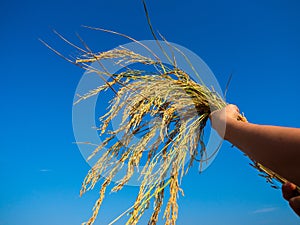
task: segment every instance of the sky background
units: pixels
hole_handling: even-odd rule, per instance
[[[152,39],[140,0],[83,1],[32,1],[1,0],[0,5],[0,64],[1,68],[0,95],[1,108],[0,113],[1,123],[0,144],[0,225],[18,225],[22,224],[39,225],[79,224],[89,218],[93,204],[98,196],[97,189],[79,198],[79,190],[83,179],[89,168],[74,142],[72,126],[72,103],[76,87],[83,73],[81,69],[68,63],[57,56],[38,41],[40,37],[57,49],[68,54],[77,55],[76,51],[70,48],[53,34],[52,29],[55,29],[71,40],[77,43],[76,32],[96,51],[108,50],[122,44],[126,44],[128,40],[100,32],[83,29],[80,25],[88,25],[110,29],[127,34],[139,40]],[[166,0],[154,1],[147,0],[153,26],[170,41],[186,47],[200,56],[211,67],[223,90],[231,72],[233,76],[227,97],[228,102],[237,104],[251,122],[266,124],[300,127],[299,107],[300,57],[300,2],[296,0],[210,1],[194,0],[174,1]],[[189,224],[217,225],[221,224],[244,225],[298,225],[300,220],[291,210],[281,196],[280,190],[273,190],[248,164],[249,160],[235,148],[231,148],[229,143],[224,143],[216,159],[210,167],[200,175],[194,169],[183,179],[182,186],[186,195],[179,198],[179,214],[178,225]],[[120,192],[107,195],[95,224],[107,224],[132,204],[138,191],[138,187],[126,187]],[[146,213],[140,224],[145,224],[148,218]]]

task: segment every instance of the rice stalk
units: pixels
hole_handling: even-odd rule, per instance
[[[80,196],[94,188],[97,183],[101,183],[99,197],[94,206],[92,217],[82,225],[92,225],[95,221],[103,201],[107,189],[118,174],[126,167],[126,174],[115,183],[111,190],[115,192],[119,191],[128,183],[135,173],[139,174],[141,181],[139,192],[133,205],[110,224],[114,223],[129,211],[129,217],[126,224],[131,225],[137,224],[145,211],[153,202],[153,212],[149,219],[148,225],[155,225],[159,219],[159,215],[162,210],[167,190],[169,190],[169,195],[163,215],[166,225],[175,225],[178,215],[178,202],[179,192],[183,195],[183,191],[180,187],[180,182],[194,162],[200,163],[200,170],[203,163],[212,157],[207,154],[203,136],[206,123],[211,112],[226,106],[226,102],[213,90],[208,87],[201,81],[201,77],[193,67],[189,60],[180,50],[166,42],[172,53],[172,56],[167,56],[170,65],[163,64],[160,58],[148,47],[131,37],[120,33],[99,28],[90,28],[122,36],[144,47],[154,58],[150,58],[123,47],[95,54],[81,39],[84,49],[73,44],[56,32],[60,38],[83,53],[74,61],[64,56],[44,42],[43,43],[61,57],[84,69],[88,73],[96,73],[105,83],[78,97],[74,104],[78,104],[83,101],[109,89],[113,90],[115,96],[111,101],[106,113],[99,118],[101,125],[98,129],[101,137],[105,139],[100,145],[96,146],[88,159],[99,157],[84,179],[80,192]],[[173,53],[177,51],[182,55],[199,78],[200,84],[191,79],[190,75],[178,67]],[[273,178],[283,183],[287,181],[254,160],[252,165],[260,171],[267,180],[274,186]],[[110,60],[124,69],[112,75],[103,65],[104,60]],[[120,116],[122,120],[117,129],[112,131],[108,129],[113,120]],[[146,7],[145,10],[151,31],[159,46],[165,55],[167,54],[159,43],[151,25]],[[144,66],[145,70],[130,68],[131,64]],[[142,170],[138,168],[143,164],[142,160],[143,156],[147,158]],[[245,116],[240,115],[238,119],[246,122]],[[98,69],[90,63],[96,63],[103,69]],[[137,135],[142,136],[136,141]],[[106,152],[100,152],[105,148]],[[160,35],[165,42],[166,40]]]
[[[165,66],[158,71],[154,72],[141,71],[127,68],[116,74],[107,74],[112,80],[78,97],[77,104],[110,88],[116,86],[117,94],[112,100],[106,114],[100,117],[101,124],[99,128],[100,135],[107,136],[103,143],[96,147],[88,159],[95,157],[102,149],[107,148],[88,173],[82,185],[81,195],[95,187],[96,183],[100,182],[102,176],[106,176],[100,188],[100,195],[94,206],[92,217],[84,224],[89,225],[93,224],[96,218],[103,200],[106,189],[116,174],[121,171],[123,167],[127,167],[126,173],[110,190],[114,192],[121,190],[129,181],[140,165],[143,154],[147,154],[147,160],[140,174],[142,181],[139,192],[129,215],[128,224],[137,224],[144,212],[148,209],[152,199],[154,199],[153,212],[147,224],[157,224],[159,214],[162,208],[165,195],[165,189],[169,189],[170,194],[164,211],[165,225],[175,225],[178,215],[178,194],[183,192],[180,188],[180,181],[195,161],[201,164],[207,159],[205,144],[203,140],[203,132],[211,111],[225,107],[226,103],[219,95],[207,87],[192,80],[188,74],[178,68],[175,63],[169,67]],[[151,67],[161,65],[160,62],[135,53],[127,49],[115,50],[99,53],[77,59],[75,63],[87,63],[110,59],[114,59],[117,64],[122,63],[126,64],[135,63]],[[122,122],[117,130],[109,131],[107,126],[122,112]],[[267,173],[269,182],[274,178],[278,178],[276,174],[270,172],[260,164],[254,162],[253,166],[262,172]],[[135,135],[142,132],[142,137],[137,141],[133,141]],[[97,69],[85,66],[88,72],[93,73]],[[122,138],[118,140],[117,135],[122,133]],[[145,119],[149,117],[160,119],[154,120]],[[240,120],[246,121],[244,117],[240,116]]]
[[[115,185],[111,190],[119,192],[132,176],[136,172],[143,154],[147,154],[147,159],[143,169],[140,174],[142,181],[139,192],[129,217],[127,224],[136,224],[149,206],[152,198],[154,199],[154,210],[148,224],[156,224],[163,202],[165,189],[169,186],[170,196],[166,204],[164,215],[167,224],[175,224],[178,213],[177,197],[180,191],[179,182],[195,159],[205,155],[205,147],[202,136],[206,122],[212,109],[219,109],[227,105],[222,98],[205,86],[198,84],[190,78],[188,74],[178,68],[174,65],[162,67],[160,62],[135,53],[127,49],[119,49],[87,56],[77,59],[75,63],[86,63],[110,59],[114,59],[117,64],[127,64],[134,63],[152,67],[159,66],[160,70],[154,72],[140,71],[127,68],[123,71],[116,74],[108,74],[112,80],[92,90],[86,94],[78,97],[76,104],[109,88],[116,86],[117,94],[112,101],[105,115],[100,117],[101,122],[100,135],[108,135],[104,142],[95,148],[89,159],[96,156],[103,148],[108,147],[91,169],[82,184],[81,195],[87,191],[93,189],[103,174],[108,173],[108,177],[103,181],[100,191],[100,196],[95,205],[92,216],[86,224],[93,224],[102,202],[106,188],[117,173],[125,166],[127,167],[126,173]],[[108,125],[122,112],[122,122],[116,131],[108,132]],[[134,136],[141,132],[143,136],[137,141],[133,141]],[[86,67],[88,72],[95,72],[95,68]],[[118,141],[117,136],[122,133],[122,138]],[[148,116],[158,119],[147,120]],[[188,165],[185,161],[190,157]]]

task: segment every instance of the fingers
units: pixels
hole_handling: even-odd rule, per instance
[[[236,105],[230,104],[228,106],[227,104],[226,111],[227,117],[230,118],[237,119],[240,114],[240,110],[239,109]]]
[[[282,185],[282,192],[283,198],[287,200],[288,202],[291,198],[295,197],[295,195],[296,185],[288,182]]]
[[[290,206],[299,217],[300,215],[300,197],[297,191],[297,189],[296,185],[288,182],[282,185],[282,194],[285,200],[286,199],[288,201]]]
[[[216,110],[210,114],[210,118],[212,127],[218,132],[221,137],[223,137],[223,134],[225,130],[226,114],[225,109],[219,109],[221,110]]]
[[[239,117],[239,110],[237,106],[232,104],[230,104],[228,105],[222,109],[213,111],[210,115],[211,124],[213,128],[217,131],[221,138],[227,140],[226,131],[226,127],[229,121],[237,121]]]
[[[289,200],[289,204],[290,206],[299,217],[300,215],[300,196],[296,196],[298,197],[294,197]]]
[[[224,118],[226,114],[226,117],[236,118],[240,113],[239,109],[236,105],[232,104],[228,104],[225,108],[218,110],[213,111],[210,115],[210,119],[212,119],[215,115],[220,116],[222,115]]]
[[[228,104],[226,108],[230,110],[231,112],[231,110],[234,111],[238,112],[239,114],[239,109],[236,105],[232,104]]]

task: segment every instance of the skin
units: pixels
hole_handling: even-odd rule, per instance
[[[298,216],[300,216],[300,198],[299,194],[296,190],[296,185],[300,187],[300,129],[296,128],[262,125],[247,122],[247,123],[238,120],[240,113],[238,107],[234,105],[227,105],[225,108],[212,112],[210,117],[211,119],[212,126],[219,134],[222,137],[237,147],[252,159],[262,164],[283,177],[290,181],[282,186],[282,192],[283,196],[289,203],[291,207]]]

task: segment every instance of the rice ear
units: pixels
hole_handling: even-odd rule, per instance
[[[158,220],[158,216],[163,204],[165,189],[170,189],[170,197],[166,205],[164,215],[166,225],[175,225],[178,215],[178,194],[181,190],[179,182],[196,160],[199,164],[200,171],[204,162],[211,158],[207,155],[204,141],[203,132],[212,109],[220,109],[226,106],[226,102],[212,90],[191,80],[188,74],[173,65],[172,69],[165,67],[165,72],[161,71],[156,74],[144,72],[140,73],[134,70],[129,70],[115,74],[110,74],[111,77],[118,78],[118,83],[114,80],[109,84],[113,86],[122,83],[121,88],[116,89],[117,93],[110,105],[107,113],[101,117],[102,125],[100,134],[108,136],[101,146],[96,147],[89,159],[97,155],[102,148],[107,147],[108,149],[96,163],[85,179],[82,188],[81,194],[93,188],[97,182],[100,182],[101,175],[108,173],[111,180],[125,166],[127,166],[127,173],[116,184],[111,191],[119,191],[128,183],[135,171],[135,167],[139,166],[142,155],[149,149],[146,165],[140,174],[143,181],[129,217],[127,224],[136,224],[154,198],[154,205],[153,212],[149,220],[149,224],[155,224]],[[138,63],[143,63],[142,57],[124,49],[120,51],[113,51],[109,53],[101,53],[103,57],[121,58],[123,60],[132,60]],[[108,125],[121,111],[123,119],[120,128],[110,133],[106,132]],[[92,224],[97,215],[105,194],[101,194],[96,204],[93,214],[87,224]],[[139,133],[143,134],[137,143],[132,142],[134,135]],[[263,166],[254,162],[255,167],[261,171],[269,173]],[[101,91],[111,87],[106,83],[104,88],[97,88],[93,92]],[[149,115],[153,118],[160,118],[162,120],[144,121]],[[105,190],[107,181],[102,184],[101,193]],[[115,140],[119,133],[123,133],[121,140]],[[84,99],[91,97],[94,92],[84,95]],[[240,115],[239,120],[246,121],[245,117]],[[190,158],[188,165],[185,165],[185,159]],[[150,66],[157,65],[152,63],[143,65]],[[160,165],[159,169],[155,171],[154,167]],[[110,173],[110,168],[114,169],[114,173]],[[167,176],[171,176],[169,180],[165,181]],[[272,178],[278,178],[272,173]],[[81,62],[87,62],[83,58]],[[181,117],[177,116],[180,111]],[[115,160],[116,155],[120,158]],[[194,113],[190,110],[194,108]],[[126,57],[130,55],[135,57]]]
[[[128,183],[138,167],[141,163],[141,158],[145,154],[147,159],[143,169],[140,174],[142,182],[139,188],[139,192],[134,203],[131,207],[109,224],[113,224],[124,215],[129,212],[129,217],[126,224],[137,224],[143,214],[154,200],[153,212],[147,224],[153,225],[157,223],[159,214],[162,208],[166,190],[169,190],[169,197],[164,211],[165,225],[175,225],[178,215],[178,195],[183,193],[180,187],[180,181],[192,165],[197,162],[201,171],[202,164],[208,160],[217,152],[218,147],[211,157],[207,155],[203,134],[207,121],[212,110],[220,109],[226,106],[226,102],[213,90],[206,86],[190,61],[179,49],[166,42],[172,53],[172,57],[166,56],[171,66],[163,64],[161,60],[149,47],[129,36],[113,31],[98,28],[86,27],[94,30],[98,30],[122,36],[138,44],[147,50],[155,59],[147,57],[125,48],[116,49],[95,54],[79,36],[84,48],[80,48],[72,43],[55,31],[58,37],[84,54],[74,61],[66,57],[43,41],[46,46],[63,58],[90,73],[97,73],[104,82],[104,84],[84,94],[78,95],[77,104],[108,89],[112,90],[115,94],[106,113],[100,117],[101,127],[99,127],[100,136],[105,136],[105,140],[97,146],[88,158],[89,160],[95,157],[105,148],[107,149],[100,157],[85,177],[80,191],[80,195],[94,188],[96,184],[101,182],[99,197],[94,206],[92,217],[83,225],[92,225],[95,221],[105,196],[106,190],[119,172],[127,165],[127,172],[116,184],[111,191],[119,191]],[[199,79],[200,84],[193,81],[187,73],[178,67],[174,52],[180,53]],[[253,167],[262,172],[264,177],[273,185],[273,178],[283,183],[287,181],[262,165],[253,160]],[[110,59],[126,70],[112,74],[101,64],[104,59]],[[152,34],[164,55],[168,54],[159,43],[151,24],[145,2],[143,2],[148,23]],[[108,131],[109,124],[122,113],[122,121],[117,130]],[[144,71],[128,68],[128,63],[140,64],[150,69]],[[96,69],[90,63],[97,62],[103,70]],[[134,141],[134,137],[138,134],[142,136],[138,141]],[[239,120],[246,122],[246,118],[240,114]],[[105,79],[110,78],[110,82]],[[154,119],[149,121],[149,117]],[[161,34],[162,39],[166,41]]]

